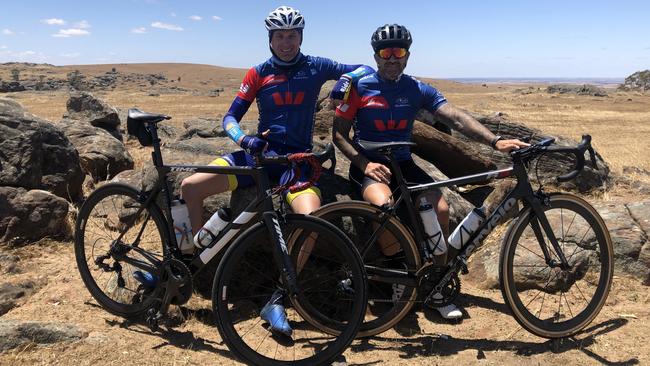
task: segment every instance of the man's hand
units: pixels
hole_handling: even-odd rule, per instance
[[[391,173],[388,167],[379,163],[369,162],[366,166],[364,170],[364,174],[374,180],[382,183],[389,184],[391,177]]]
[[[530,146],[530,144],[524,142],[519,140],[520,139],[511,139],[507,140],[506,139],[502,140],[498,140],[495,145],[495,149],[501,152],[507,153],[513,150],[516,150],[520,148]]]

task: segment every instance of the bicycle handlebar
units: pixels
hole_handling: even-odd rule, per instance
[[[511,152],[511,157],[515,160],[521,160],[523,163],[529,161],[546,152],[551,152],[568,153],[573,154],[576,158],[576,163],[571,171],[555,178],[559,182],[564,182],[572,179],[576,177],[584,167],[585,161],[584,152],[589,150],[591,163],[594,168],[597,168],[595,152],[591,146],[591,136],[587,134],[582,136],[582,141],[576,146],[551,146],[556,139],[548,138],[530,146]]]
[[[314,185],[318,180],[323,170],[322,166],[327,160],[331,161],[331,167],[327,169],[333,174],[336,164],[336,159],[334,147],[332,143],[328,143],[324,151],[317,153],[308,152],[304,153],[295,153],[283,155],[271,155],[267,156],[262,153],[258,153],[255,157],[260,165],[275,164],[294,164],[293,168],[294,172],[292,179],[277,189],[281,190],[288,190],[292,193],[306,189]],[[301,175],[301,170],[296,164],[301,162],[307,162],[311,167],[312,173],[308,181],[303,182],[296,184]]]

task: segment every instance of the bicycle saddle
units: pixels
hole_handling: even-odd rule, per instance
[[[128,119],[139,122],[146,123],[156,123],[165,120],[171,119],[171,117],[166,115],[160,114],[147,113],[135,108],[128,110]]]
[[[364,149],[368,151],[376,151],[382,153],[384,153],[394,149],[410,146],[415,146],[416,144],[412,142],[399,141],[395,142],[376,142],[363,140],[359,140],[359,145]]]

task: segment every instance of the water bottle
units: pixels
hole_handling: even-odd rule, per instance
[[[194,249],[192,230],[187,207],[183,200],[176,199],[171,202],[171,212],[177,245],[183,254],[192,254]]]
[[[434,256],[439,257],[443,256],[447,251],[447,246],[443,236],[442,230],[439,223],[434,209],[431,203],[430,204],[424,196],[420,201],[419,210],[421,218],[427,238],[427,242],[430,250],[433,252]]]
[[[451,234],[448,239],[449,249],[449,253],[448,258],[451,259],[455,258],[462,246],[466,244],[469,238],[479,227],[486,219],[485,209],[482,207],[478,208],[474,208],[459,224]]]
[[[222,229],[227,225],[230,220],[229,214],[223,209],[219,209],[219,210],[212,215],[212,216],[197,233],[194,238],[194,243],[197,247],[201,248],[206,247],[214,240]]]

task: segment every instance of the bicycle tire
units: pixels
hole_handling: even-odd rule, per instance
[[[276,289],[284,289],[279,268],[276,264],[272,253],[273,245],[266,226],[260,222],[250,227],[229,247],[219,265],[214,280],[212,299],[217,326],[223,340],[236,357],[247,363],[258,365],[318,365],[332,363],[336,357],[341,355],[354,339],[364,316],[366,304],[366,279],[362,261],[348,238],[334,226],[318,218],[301,215],[286,215],[280,222],[284,238],[288,238],[295,230],[317,234],[317,241],[297,277],[299,294],[284,303],[293,332],[292,338],[274,335],[264,325],[259,315],[260,310]],[[337,335],[328,334],[312,324],[313,320],[304,316],[304,310],[317,309],[318,314],[325,314],[337,324]],[[289,253],[295,266],[303,245],[295,241],[289,244]],[[353,294],[338,293],[339,285],[348,278],[353,289]],[[297,310],[296,304],[300,304],[303,312]]]
[[[384,231],[362,259],[367,266],[369,264],[381,268],[407,270],[412,273],[416,272],[422,265],[420,254],[417,246],[409,230],[395,217],[390,217],[386,224]],[[399,301],[393,301],[393,292],[392,285],[376,281],[370,275],[368,283],[368,294],[369,310],[359,331],[358,337],[367,337],[379,334],[391,328],[407,315],[415,303],[417,296],[417,287],[404,286],[403,292]],[[325,219],[343,230],[357,247],[367,244],[374,227],[379,227],[377,223],[383,212],[375,206],[363,201],[339,201],[323,206],[311,215]],[[399,268],[400,263],[386,263],[377,242],[387,236],[386,241],[395,244],[403,254],[401,258],[404,267]]]
[[[131,244],[141,229],[143,230],[140,240],[136,245],[161,260],[166,250],[163,244],[168,241],[167,222],[161,210],[154,203],[142,211],[139,217],[134,217],[140,205],[137,190],[129,185],[118,183],[109,183],[97,189],[86,199],[79,212],[75,226],[75,254],[78,270],[85,285],[94,299],[105,309],[112,314],[127,318],[138,316],[150,308],[161,290],[160,280],[154,289],[146,289],[132,275],[138,268],[117,259],[110,255],[111,248],[115,249],[121,244]],[[125,246],[119,246],[128,252],[124,253],[133,258],[146,261],[146,258],[136,251]],[[123,230],[124,232],[121,242],[115,242]],[[105,259],[99,260],[102,255],[109,255]]]
[[[511,225],[506,234],[500,256],[500,285],[503,296],[514,317],[523,328],[538,336],[546,338],[558,338],[571,336],[586,327],[596,316],[604,304],[610,289],[613,276],[613,249],[610,236],[604,221],[593,207],[581,198],[568,194],[552,194],[548,206],[543,205],[545,214],[571,268],[567,270],[549,267],[545,262],[541,247],[530,225],[534,215],[530,207],[525,208]],[[545,239],[549,251],[555,260],[559,260],[550,243]]]

